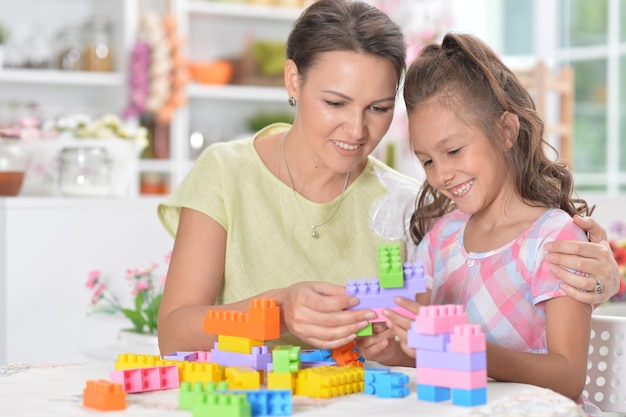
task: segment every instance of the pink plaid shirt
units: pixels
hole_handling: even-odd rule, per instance
[[[588,241],[585,232],[575,225],[567,213],[559,209],[549,209],[516,239],[501,247],[485,253],[467,253],[463,245],[465,228],[470,216],[458,210],[441,217],[420,243],[416,251],[415,260],[423,263],[427,286],[432,289],[431,304],[463,304],[471,322],[482,326],[488,341],[513,350],[524,352],[543,353],[547,352],[545,325],[545,311],[543,301],[566,294],[559,288],[561,283],[549,270],[550,264],[543,262],[545,252],[542,248],[544,243],[556,240],[573,240]]]

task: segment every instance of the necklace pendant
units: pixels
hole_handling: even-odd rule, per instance
[[[315,239],[317,239],[319,237],[319,233],[317,231],[317,226],[314,225],[312,228],[311,236]]]

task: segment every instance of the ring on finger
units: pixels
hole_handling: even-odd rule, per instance
[[[596,283],[595,287],[593,291],[595,294],[599,294],[603,292],[604,287],[603,283],[596,277],[594,277],[596,281]]]

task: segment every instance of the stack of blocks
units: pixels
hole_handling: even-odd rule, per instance
[[[415,294],[425,292],[426,288],[422,265],[418,263],[412,264],[408,262],[403,264],[400,249],[398,244],[380,245],[378,251],[379,277],[368,280],[364,278],[357,280],[352,279],[347,282],[346,295],[356,296],[359,300],[359,304],[349,309],[371,309],[377,316],[371,320],[369,326],[356,333],[360,336],[372,335],[372,323],[387,321],[381,312],[386,308],[413,319],[415,315],[409,311],[399,307],[394,303],[394,298],[399,296],[414,300]]]
[[[462,305],[422,306],[408,334],[408,345],[416,349],[416,378],[418,399],[437,402],[452,399],[453,404],[465,406],[481,405],[486,403],[487,370],[485,335],[479,325],[468,324],[467,316]]]

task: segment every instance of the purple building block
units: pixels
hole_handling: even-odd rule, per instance
[[[447,351],[445,352],[438,352],[434,351],[417,349],[416,354],[416,367],[438,368],[443,369],[463,371],[470,371],[486,369],[486,352],[464,353],[459,353]]]
[[[174,353],[164,356],[163,359],[168,360],[185,361],[194,362],[192,361],[197,361],[198,356],[198,352],[174,352]]]
[[[218,350],[218,342],[215,342],[214,347],[211,351],[211,358],[212,362],[224,366],[249,366],[258,371],[266,371],[268,364],[272,363],[272,355],[267,346],[252,346],[252,353],[248,354]]]

